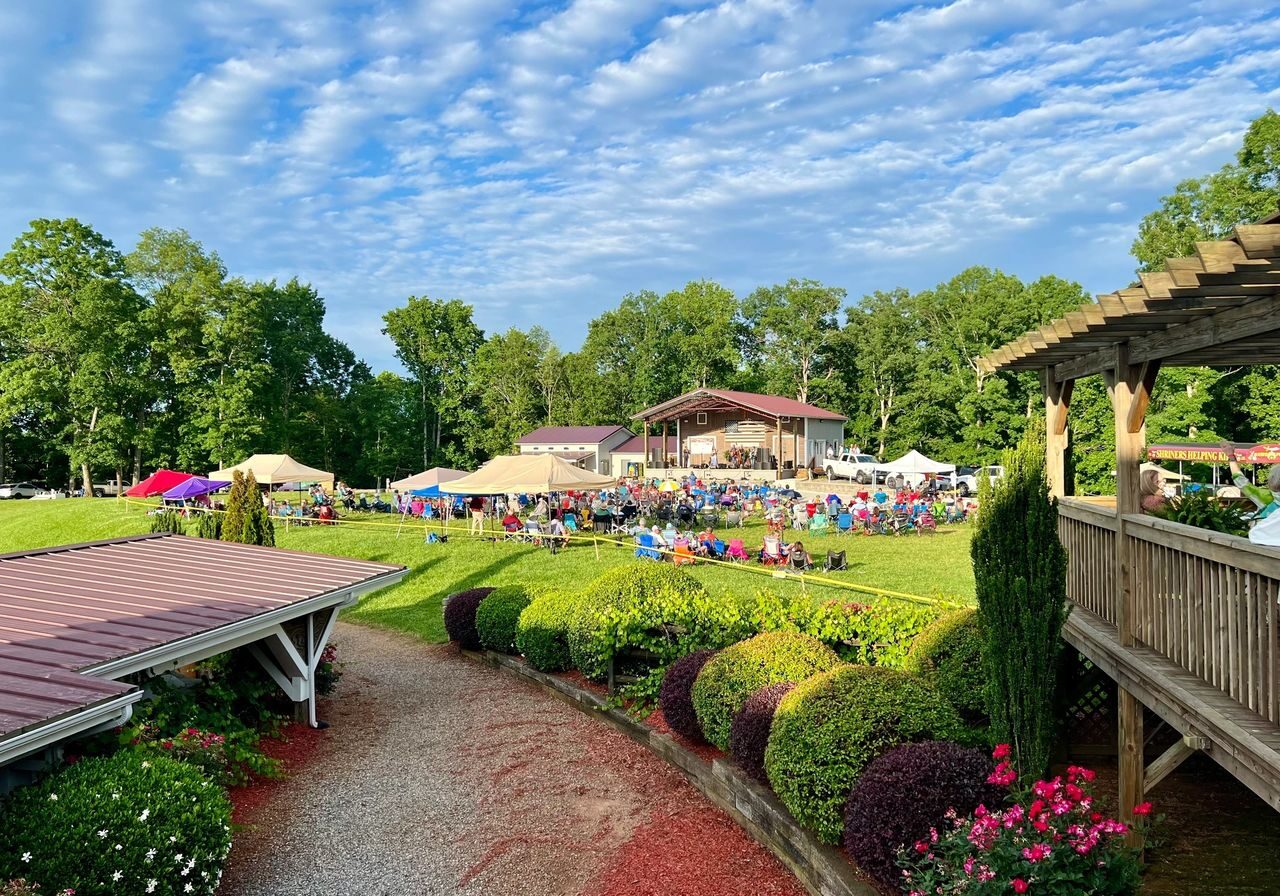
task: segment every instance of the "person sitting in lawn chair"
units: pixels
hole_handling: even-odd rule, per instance
[[[566,543],[566,538],[568,531],[560,515],[553,513],[549,526],[546,540],[552,554],[556,554],[561,547]]]
[[[507,538],[511,538],[520,532],[523,527],[522,522],[512,509],[508,509],[506,514],[502,519],[501,524]]]
[[[783,551],[782,540],[778,537],[773,535],[769,535],[765,537],[760,554],[760,562],[767,566],[777,565],[782,563],[785,559]]]
[[[799,571],[805,571],[811,568],[812,564],[810,556],[804,548],[802,542],[796,541],[791,545],[787,555],[788,564],[791,569]]]

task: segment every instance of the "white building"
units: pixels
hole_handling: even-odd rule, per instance
[[[634,434],[625,426],[549,426],[540,428],[524,436],[516,442],[521,455],[547,453],[557,455],[586,469],[605,475],[622,475],[611,462],[611,453],[616,447],[633,438]]]

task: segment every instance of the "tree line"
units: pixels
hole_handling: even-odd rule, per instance
[[[34,221],[0,260],[0,478],[41,478],[57,484],[119,476],[127,482],[161,465],[202,473],[258,452],[286,452],[358,485],[436,465],[468,467],[511,449],[519,436],[546,424],[633,424],[634,413],[695,387],[726,388],[786,395],[847,414],[846,441],[887,458],[912,448],[958,463],[990,463],[1042,413],[1040,385],[1029,373],[984,377],[976,363],[983,354],[1088,300],[1080,285],[1052,275],[1028,282],[998,270],[975,266],[930,289],[877,291],[852,301],[843,287],[797,278],[740,295],[708,279],[662,294],[647,290],[629,294],[591,321],[579,350],[563,352],[541,326],[485,334],[465,301],[415,296],[383,316],[384,330],[407,374],[374,371],[324,328],[325,301],[310,283],[247,280],[230,274],[220,257],[181,230],[147,229],[127,255],[87,224],[66,219]],[[1228,235],[1232,226],[1274,211],[1280,198],[1280,117],[1269,111],[1251,125],[1236,162],[1204,178],[1182,184],[1142,221],[1133,251],[1143,270],[1157,270],[1165,257],[1194,252],[1194,241]],[[1273,370],[1174,369],[1162,370],[1147,424],[1151,439],[1280,436],[1280,379]],[[1084,381],[1076,391],[1072,411],[1077,481],[1082,490],[1108,490],[1113,462],[1109,404],[1100,382]]]

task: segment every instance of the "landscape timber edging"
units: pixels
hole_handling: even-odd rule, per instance
[[[750,778],[724,757],[708,761],[687,749],[669,734],[657,732],[622,710],[609,707],[605,697],[560,677],[535,670],[518,657],[495,653],[464,650],[463,654],[515,674],[540,685],[582,711],[601,718],[680,770],[695,788],[732,817],[750,835],[774,854],[795,876],[812,896],[879,896],[879,890],[860,877],[841,851],[820,842],[793,819],[772,791]]]

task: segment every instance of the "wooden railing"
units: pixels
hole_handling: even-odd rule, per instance
[[[1117,592],[1115,570],[1116,551],[1115,546],[1116,515],[1114,510],[1076,499],[1062,498],[1059,507],[1059,536],[1068,554],[1068,595],[1072,601],[1115,625]]]
[[[1144,516],[1126,515],[1124,529],[1130,546],[1136,602],[1135,631],[1137,639],[1271,722],[1280,722],[1280,645],[1277,621],[1277,601],[1280,597],[1280,551],[1251,544],[1248,540]]]
[[[1138,643],[1155,651],[1273,724],[1280,720],[1280,550],[1258,546],[1243,539],[1143,515],[1125,515],[1123,529],[1132,568],[1133,606],[1133,633]],[[1069,498],[1060,501],[1059,534],[1068,552],[1068,596],[1074,603],[1112,624],[1117,624],[1116,516],[1113,509]]]

